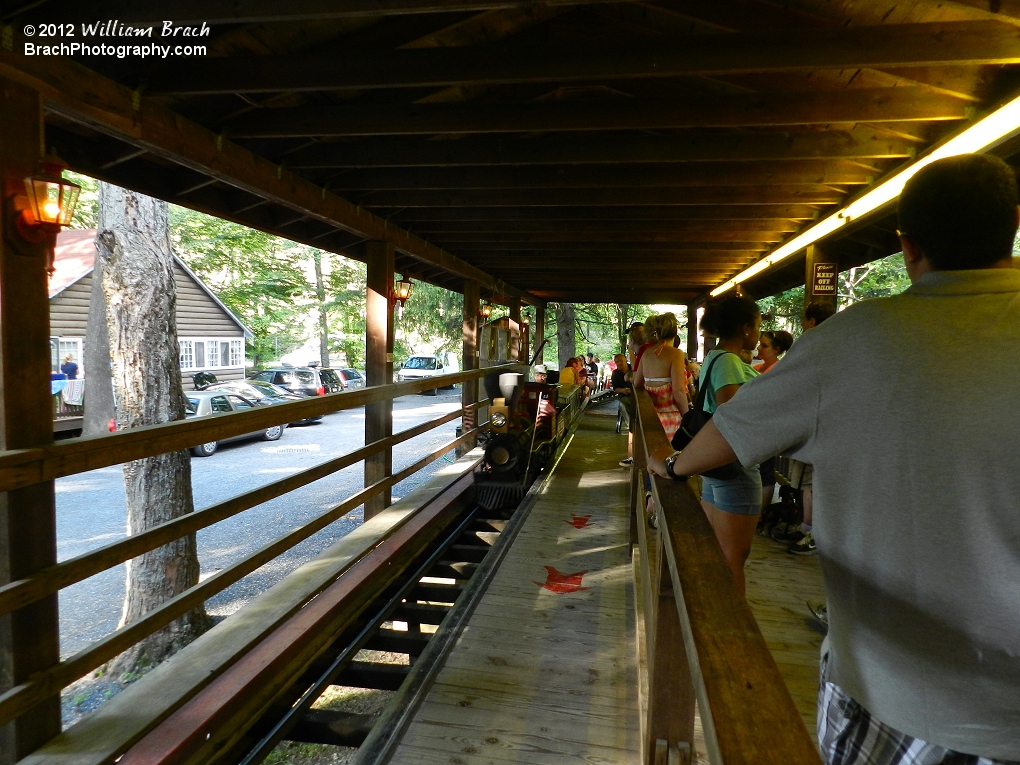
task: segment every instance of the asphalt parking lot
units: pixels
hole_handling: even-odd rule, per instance
[[[327,415],[319,424],[288,428],[278,442],[255,440],[222,445],[210,458],[192,458],[193,492],[197,510],[364,446],[364,410],[360,408]],[[342,501],[363,487],[363,467],[359,463],[290,494],[248,510],[198,533],[198,550],[203,578],[218,571]],[[58,556],[63,561],[124,537],[126,511],[121,467],[113,466],[56,481]],[[60,593],[61,653],[65,658],[116,629],[124,597],[125,576],[123,564],[66,589]],[[227,589],[205,604],[210,614],[220,617],[233,612],[362,522],[362,512],[359,508]],[[402,430],[460,408],[460,389],[433,396],[411,395],[394,401],[394,431]],[[400,470],[454,437],[457,420],[394,447],[394,470]],[[446,463],[441,459],[393,488],[394,497],[402,497]]]

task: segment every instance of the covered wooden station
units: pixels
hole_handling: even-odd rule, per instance
[[[166,0],[158,4],[110,0],[4,0],[0,5],[0,173],[4,196],[0,233],[0,478],[4,582],[0,589],[0,717],[4,763],[252,762],[251,730],[285,695],[329,647],[323,636],[350,629],[366,603],[376,602],[455,515],[479,458],[470,448],[481,428],[476,347],[480,299],[506,304],[512,321],[533,305],[533,335],[543,337],[546,301],[703,304],[712,292],[736,287],[758,298],[804,283],[816,264],[843,270],[899,251],[889,181],[941,150],[1015,152],[1020,121],[1010,109],[1020,90],[1020,5],[1010,0],[661,0],[649,3],[596,0]],[[367,405],[366,446],[323,466],[57,565],[54,479],[272,425],[265,411],[154,426],[96,439],[52,444],[46,277],[48,238],[32,243],[18,231],[18,197],[44,154],[53,152],[77,172],[367,263],[368,389],[293,404],[295,417]],[[613,570],[637,561],[629,586],[605,576],[599,602],[629,607],[639,665],[570,725],[547,724],[563,750],[585,751],[621,709],[641,723],[633,752],[618,740],[601,741],[603,761],[677,762],[694,739],[695,697],[703,749],[714,763],[819,761],[752,612],[737,596],[692,493],[659,485],[660,533],[634,520],[640,471],[611,473],[617,450],[589,465],[566,448],[560,475],[618,499],[619,515],[604,520],[625,553]],[[57,592],[71,584],[363,459],[366,489],[320,518],[73,657],[60,661]],[[411,468],[393,474],[391,446],[418,433],[393,433],[391,400],[429,385],[392,382],[392,288],[395,273],[464,293],[464,371],[447,379],[463,385],[464,425],[457,471],[428,484],[430,492],[390,505],[389,491]],[[261,620],[242,617],[184,649],[198,674],[140,680],[90,718],[61,733],[60,690],[323,526],[365,503],[364,535],[336,554],[330,576],[301,582],[267,600]],[[417,731],[413,710],[449,710],[434,699],[407,705],[400,737],[370,733],[361,762],[569,762],[553,747],[473,743],[443,753],[440,736]],[[643,405],[636,460],[665,436]],[[593,414],[574,418],[575,443],[602,443]],[[471,615],[500,614],[499,572]],[[297,618],[302,640],[267,644]],[[528,523],[503,519],[516,538],[528,540]],[[467,623],[467,633],[498,634],[500,626]],[[511,718],[532,705],[522,700],[503,709]],[[422,684],[461,686],[442,673]],[[418,598],[418,619],[440,596]],[[499,676],[496,660],[473,674]],[[472,668],[446,659],[444,672]],[[168,45],[168,56],[136,48]],[[612,653],[596,639],[585,651]]]

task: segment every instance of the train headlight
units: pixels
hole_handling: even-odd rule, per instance
[[[499,428],[504,427],[507,423],[507,419],[506,415],[502,412],[496,412],[491,415],[491,424],[495,427]]]

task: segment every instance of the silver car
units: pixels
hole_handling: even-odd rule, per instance
[[[187,391],[187,418],[209,416],[216,414],[250,410],[258,405],[253,402],[237,394],[219,390],[208,390],[204,391]],[[215,453],[219,444],[246,439],[259,438],[268,441],[275,441],[281,438],[287,424],[281,424],[251,433],[210,442],[196,446],[191,449],[192,454],[199,457],[208,457]]]

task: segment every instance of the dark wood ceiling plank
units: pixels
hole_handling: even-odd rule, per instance
[[[141,3],[132,0],[90,0],[86,8],[77,0],[53,5],[54,9],[64,13],[63,20],[68,21],[91,19],[116,19],[127,24],[161,24],[164,19],[173,19],[176,24],[243,24],[322,21],[331,19],[459,12],[477,12],[501,9],[520,8],[526,9],[536,5],[536,0],[288,0],[284,2],[273,0],[164,0],[157,4]],[[573,6],[620,1],[616,0],[541,0],[541,5],[558,6]]]
[[[546,132],[739,127],[775,127],[807,125],[962,120],[972,114],[967,102],[917,88],[881,88],[693,97],[686,99],[595,99],[564,101],[512,102],[480,102],[433,104],[397,104],[308,107],[297,109],[267,109],[231,122],[222,129],[230,137],[322,137]]]
[[[547,208],[493,207],[415,208],[398,213],[394,210],[390,219],[404,227],[426,227],[451,223],[478,223],[488,225],[518,222],[557,223],[572,221],[642,221],[647,222],[696,221],[813,220],[819,213],[818,209],[808,205],[793,204],[777,205],[764,204],[760,205],[648,206],[644,207],[557,207]]]
[[[658,45],[645,40],[607,50],[606,46],[553,46],[537,49],[520,46],[486,46],[390,51],[234,58],[186,59],[176,62],[175,71],[152,77],[149,92],[178,95],[349,90],[507,84],[529,82],[556,83],[773,72],[948,65],[978,66],[1020,63],[1020,29],[991,20],[923,24],[903,24],[689,36]]]
[[[351,142],[318,144],[287,156],[287,165],[294,168],[331,168],[497,166],[548,164],[596,164],[833,159],[900,159],[910,157],[917,144],[903,139],[888,137],[868,128],[846,131],[777,132],[749,134],[714,134],[698,133],[673,136],[632,135],[622,136],[581,135],[568,137],[552,136],[526,139],[486,137],[441,141],[398,138],[377,138]]]
[[[779,185],[865,185],[873,182],[878,174],[877,169],[846,161],[803,160],[790,162],[649,164],[626,166],[572,166],[568,165],[500,168],[379,168],[349,171],[330,179],[328,186],[340,193],[353,189],[356,194],[365,191],[409,190],[532,189],[590,189],[613,188],[733,186],[774,184]]]
[[[783,240],[788,232],[744,230],[704,230],[686,231],[681,229],[668,231],[620,232],[573,230],[558,232],[493,234],[487,232],[442,234],[434,240],[457,251],[464,244],[502,249],[517,249],[554,243],[568,243],[584,246],[591,244],[601,245],[623,243],[633,244],[651,242],[675,243],[688,242],[726,242],[777,243]]]
[[[662,221],[622,221],[608,218],[601,220],[579,221],[552,221],[486,222],[482,221],[437,223],[428,226],[420,224],[414,226],[414,231],[420,235],[435,237],[464,234],[511,237],[515,234],[530,234],[553,233],[561,234],[590,233],[636,234],[707,231],[769,231],[793,232],[802,224],[791,221],[775,220]]]
[[[574,189],[542,189],[523,191],[504,190],[438,191],[387,191],[368,194],[361,200],[365,207],[406,208],[415,207],[426,208],[506,206],[530,207],[585,206],[610,206],[677,205],[681,206],[716,205],[802,204],[823,205],[838,204],[844,197],[843,192],[823,186],[813,187],[804,185],[790,186],[769,186],[711,187],[698,188]]]

